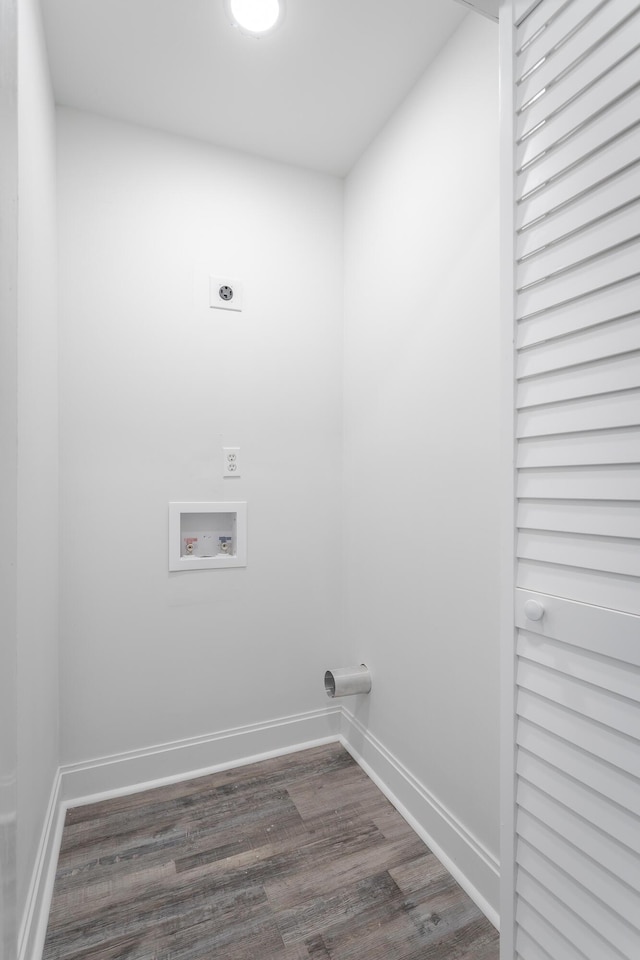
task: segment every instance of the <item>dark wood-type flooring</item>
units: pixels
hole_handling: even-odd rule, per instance
[[[66,818],[43,960],[335,960],[498,960],[498,933],[340,744],[331,744],[137,794],[70,809]]]

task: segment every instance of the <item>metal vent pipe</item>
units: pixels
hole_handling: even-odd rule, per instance
[[[324,677],[325,692],[331,698],[362,694],[369,694],[372,684],[371,675],[365,663],[361,665],[327,670]]]

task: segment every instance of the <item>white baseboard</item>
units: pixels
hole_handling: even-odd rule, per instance
[[[61,798],[67,806],[75,806],[207,774],[307,748],[318,743],[338,740],[342,713],[340,707],[332,707],[231,729],[210,735],[178,741],[86,762],[66,765],[61,768],[62,782]]]
[[[64,812],[61,802],[61,774],[59,768],[55,774],[35,863],[27,895],[26,904],[18,935],[18,960],[27,960],[41,956],[54,882],[55,872],[62,835]]]
[[[348,709],[343,707],[341,742],[359,764],[442,863],[495,927],[499,930],[499,862],[471,832],[378,740],[366,729]]]
[[[18,960],[41,960],[65,814],[67,808],[220,771],[339,740],[445,866],[494,925],[498,927],[498,863],[482,845],[345,707],[332,705],[328,708],[228,730],[213,734],[61,767],[56,774],[20,933]]]

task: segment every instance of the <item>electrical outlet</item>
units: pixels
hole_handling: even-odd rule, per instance
[[[223,477],[229,477],[240,478],[240,447],[228,447],[223,449]]]
[[[209,276],[210,288],[210,307],[214,308],[230,310],[241,312],[243,308],[243,291],[241,283],[227,278]]]

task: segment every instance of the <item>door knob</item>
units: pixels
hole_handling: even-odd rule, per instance
[[[537,601],[529,598],[524,605],[524,613],[529,620],[536,621],[540,620],[543,616],[544,612],[544,607]]]

